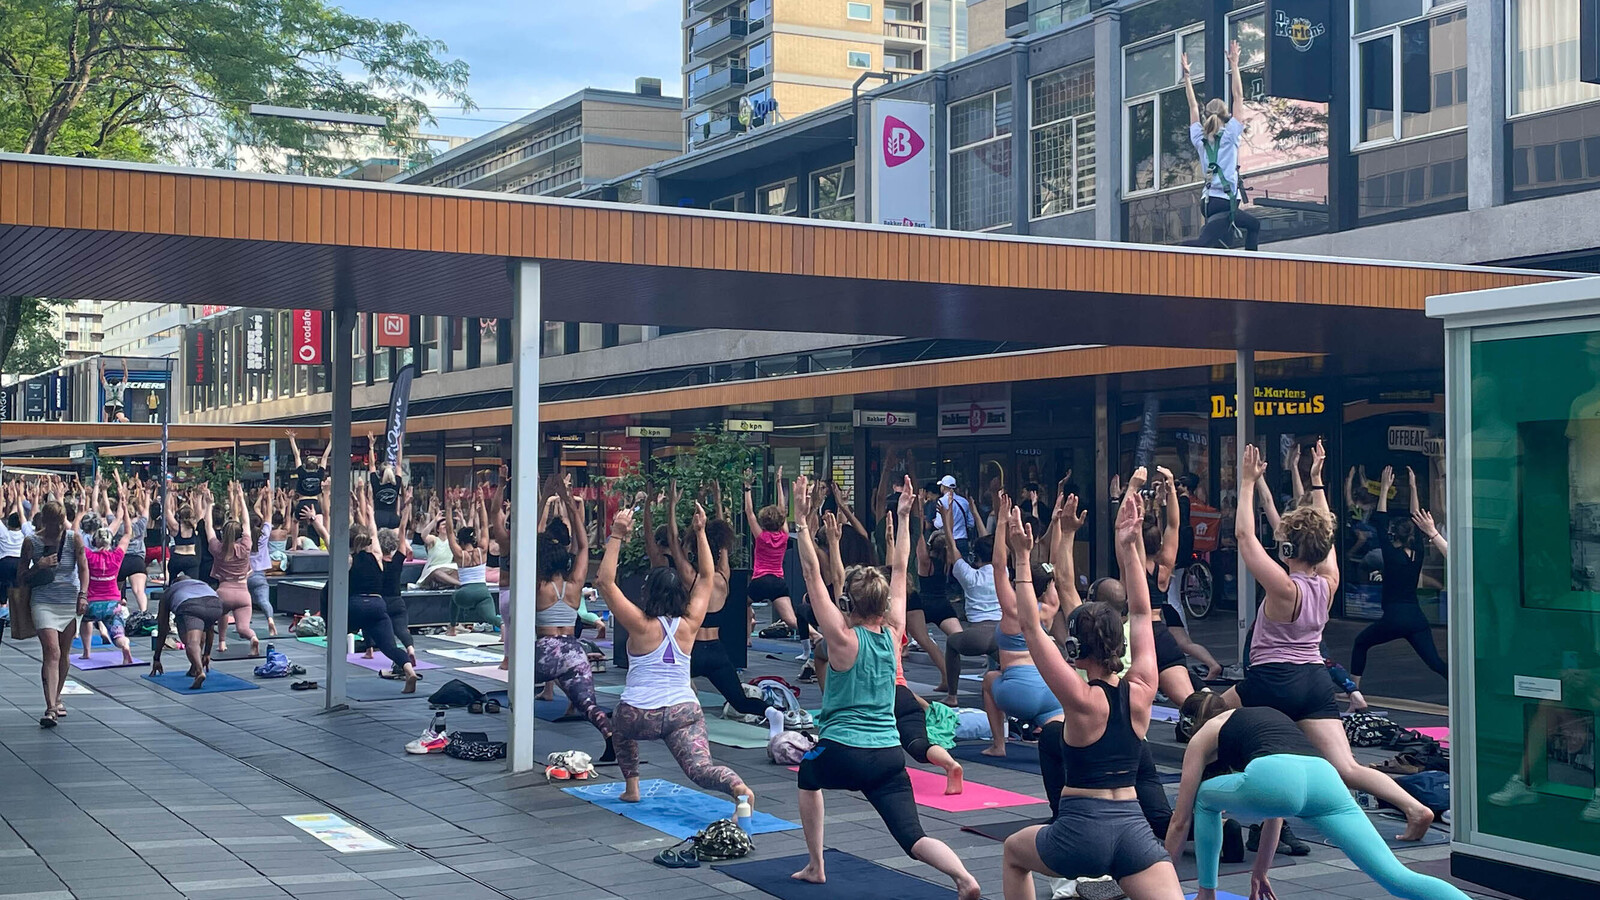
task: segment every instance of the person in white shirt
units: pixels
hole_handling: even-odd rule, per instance
[[[1239,146],[1243,135],[1244,96],[1240,68],[1240,47],[1236,40],[1230,46],[1228,54],[1232,106],[1219,97],[1206,102],[1203,119],[1193,88],[1187,54],[1182,59],[1185,88],[1191,120],[1189,134],[1206,181],[1203,191],[1202,212],[1205,222],[1194,246],[1215,248],[1228,246],[1232,231],[1236,228],[1243,233],[1246,251],[1257,250],[1261,222],[1256,217],[1236,207],[1241,202],[1238,163]]]
[[[987,657],[998,653],[997,629],[1001,616],[992,563],[993,538],[982,534],[976,540],[976,552],[980,565],[975,567],[960,554],[953,551],[947,554],[952,561],[949,573],[961,587],[964,598],[965,621],[961,630],[948,636],[945,653],[947,694],[945,700],[948,705],[957,706],[962,656]],[[939,520],[944,538],[950,545],[960,546],[954,536],[955,524],[961,522],[961,513],[955,504],[964,499],[954,494],[953,482],[940,505]]]

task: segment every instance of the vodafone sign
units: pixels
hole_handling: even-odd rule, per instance
[[[292,319],[292,345],[295,363],[303,365],[323,365],[325,360],[323,351],[325,314],[320,310],[296,309]]]
[[[871,188],[871,220],[883,224],[922,228],[931,227],[933,190],[931,154],[928,143],[931,134],[932,112],[930,104],[912,101],[880,99],[873,101],[873,130],[874,140]]]

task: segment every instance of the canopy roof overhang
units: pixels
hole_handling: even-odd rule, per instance
[[[1549,272],[1331,259],[945,232],[477,193],[388,184],[306,179],[0,154],[0,294],[328,310],[342,297],[360,311],[507,318],[513,315],[510,261],[540,260],[544,319],[562,321],[1011,340],[1040,344],[1106,344],[1333,353],[1414,353],[1439,344],[1440,326],[1421,315],[1427,296],[1535,283],[1563,277]]]

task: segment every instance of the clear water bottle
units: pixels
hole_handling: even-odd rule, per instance
[[[748,795],[741,795],[736,806],[736,822],[738,826],[747,836],[751,834],[752,826],[752,808],[750,804]]]

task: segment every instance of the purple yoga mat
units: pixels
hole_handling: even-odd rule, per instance
[[[378,653],[371,659],[364,658],[363,654],[353,653],[346,656],[348,662],[373,671],[386,671],[392,668],[393,663],[388,657]],[[415,669],[420,671],[440,668],[437,664],[418,661],[415,665]]]
[[[135,657],[133,662],[129,664],[124,664],[121,652],[113,650],[97,652],[91,651],[91,658],[86,660],[81,658],[77,651],[72,654],[69,661],[72,667],[82,670],[93,670],[147,665],[147,662]]]

